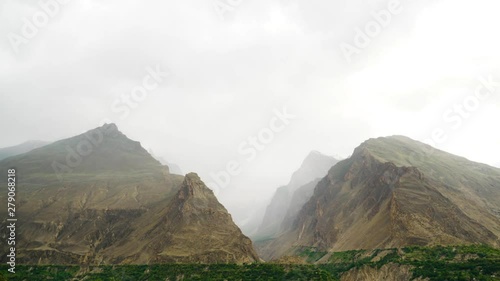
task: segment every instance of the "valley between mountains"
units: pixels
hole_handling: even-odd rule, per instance
[[[60,280],[118,280],[117,272],[134,280],[249,280],[440,280],[444,276],[458,276],[447,280],[498,280],[500,273],[500,169],[456,156],[403,136],[394,136],[370,139],[358,146],[349,158],[341,160],[312,151],[286,185],[278,188],[255,228],[244,235],[228,211],[194,171],[185,175],[174,174],[143,148],[139,142],[130,139],[113,124],[106,124],[80,135],[51,143],[28,143],[21,147],[4,150],[6,157],[0,161],[1,183],[6,183],[6,170],[16,168],[18,178],[16,202],[18,220],[16,249],[19,275],[15,276],[0,275],[7,280],[40,280],[45,277]],[[6,207],[0,210],[0,234],[5,242],[8,233]],[[8,248],[3,245],[0,259],[6,265]],[[1,192],[0,201],[6,202],[6,192]],[[73,148],[79,155],[68,154],[68,148]]]

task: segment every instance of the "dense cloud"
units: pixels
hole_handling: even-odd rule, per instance
[[[185,1],[64,1],[48,0],[34,1],[5,0],[0,3],[0,126],[3,130],[0,147],[14,145],[29,139],[54,140],[78,134],[107,122],[115,122],[125,134],[170,162],[178,164],[184,172],[195,171],[214,189],[239,222],[245,220],[247,207],[264,202],[278,186],[284,184],[310,150],[347,157],[359,143],[370,137],[403,134],[477,161],[493,164],[499,161],[495,152],[500,144],[500,134],[495,126],[500,116],[500,38],[498,34],[500,4],[493,0],[465,1],[361,1],[294,0],[268,1],[189,0]],[[225,185],[225,175],[232,173],[229,184]]]

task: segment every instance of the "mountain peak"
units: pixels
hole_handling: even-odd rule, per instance
[[[201,180],[197,173],[192,172],[190,173],[189,173],[185,176],[187,180],[196,181],[201,181]]]
[[[427,144],[403,135],[392,135],[390,136],[374,138],[371,138],[362,143],[360,146],[379,146],[382,144],[400,144],[418,146],[428,146]]]
[[[179,204],[183,205],[182,209],[187,210],[191,212],[197,212],[204,209],[218,209],[227,212],[224,206],[221,205],[218,201],[212,190],[208,188],[205,184],[196,173],[188,173],[185,177],[178,192],[177,197],[179,200]]]
[[[162,165],[155,159],[143,148],[139,142],[130,139],[118,130],[117,124],[106,124],[75,136],[57,141],[24,154],[8,158],[0,167],[5,166],[17,165],[18,169],[22,170],[26,173],[34,176],[32,180],[36,181],[36,175],[42,172],[52,176],[51,179],[70,181],[80,181],[71,175],[83,175],[81,174],[94,175],[102,175],[114,173],[121,173],[129,175],[141,171],[148,173],[162,171],[163,169]]]
[[[188,173],[185,177],[180,190],[179,191],[179,199],[187,199],[195,197],[200,198],[205,198],[208,196],[213,196],[213,192],[207,187],[205,185],[201,180],[199,176],[195,173]]]
[[[301,165],[302,167],[302,168],[318,161],[323,161],[326,159],[332,159],[332,157],[324,154],[318,151],[314,150],[312,150],[304,159]]]
[[[105,137],[114,137],[112,138],[119,137],[125,137],[125,135],[119,130],[117,125],[114,123],[105,123],[105,124],[99,127],[90,130],[85,133],[85,135],[94,134],[100,134]]]
[[[312,150],[309,154],[308,157],[320,156],[324,156],[325,155],[320,152],[316,150]]]
[[[101,127],[104,128],[112,128],[116,130],[118,130],[118,128],[116,124],[114,123],[106,123]]]
[[[462,157],[454,155],[424,143],[405,136],[398,135],[368,139],[355,149],[353,155],[361,153],[368,153],[380,162],[391,162],[397,166],[401,167],[404,166],[427,167],[432,166],[431,169],[440,170],[439,166],[453,166],[458,169],[461,165],[476,165],[485,166],[487,165],[472,162]],[[448,160],[438,164],[433,162],[437,159],[440,160]]]
[[[325,176],[327,172],[332,166],[339,161],[333,157],[329,156],[313,150],[308,155],[303,161],[300,167],[292,176],[291,180],[289,184],[294,186],[293,191],[297,188],[319,177]]]

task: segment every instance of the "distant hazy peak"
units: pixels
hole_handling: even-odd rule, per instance
[[[309,154],[308,157],[321,156],[325,156],[324,154],[316,150],[312,150]]]
[[[306,156],[301,165],[301,168],[305,168],[306,166],[311,165],[318,162],[319,161],[330,161],[335,158],[331,156],[326,155],[318,151],[313,150]]]
[[[48,144],[49,144],[49,142],[40,140],[27,140],[17,145],[6,147],[4,147],[0,148],[0,150],[9,149],[15,149],[19,147],[26,148],[24,147],[31,148],[31,147],[35,148]]]
[[[49,144],[50,142],[43,141],[39,140],[29,140],[20,144],[13,146],[2,148],[0,148],[0,160],[13,156],[19,155],[44,146]]]
[[[303,161],[299,169],[293,173],[291,180],[289,185],[295,185],[295,188],[292,188],[292,191],[301,186],[315,179],[315,178],[324,176],[331,167],[339,161],[331,156],[329,156],[313,150],[307,156]]]
[[[48,143],[47,141],[37,140],[29,140],[24,142],[20,145],[43,145]]]

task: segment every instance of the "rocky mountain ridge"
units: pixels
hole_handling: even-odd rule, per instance
[[[78,136],[56,142],[21,155],[11,157],[0,162],[0,170],[15,168],[19,186],[17,196],[18,220],[18,257],[26,264],[127,264],[169,262],[243,263],[258,260],[250,240],[242,234],[227,211],[195,173],[184,176],[171,174],[167,166],[163,166],[155,159],[137,142],[129,139],[113,124],[105,125]],[[0,232],[6,235],[6,220],[0,224]],[[6,218],[5,210],[0,210],[2,217]],[[54,164],[66,168],[53,169]],[[2,254],[2,261],[7,257]]]

